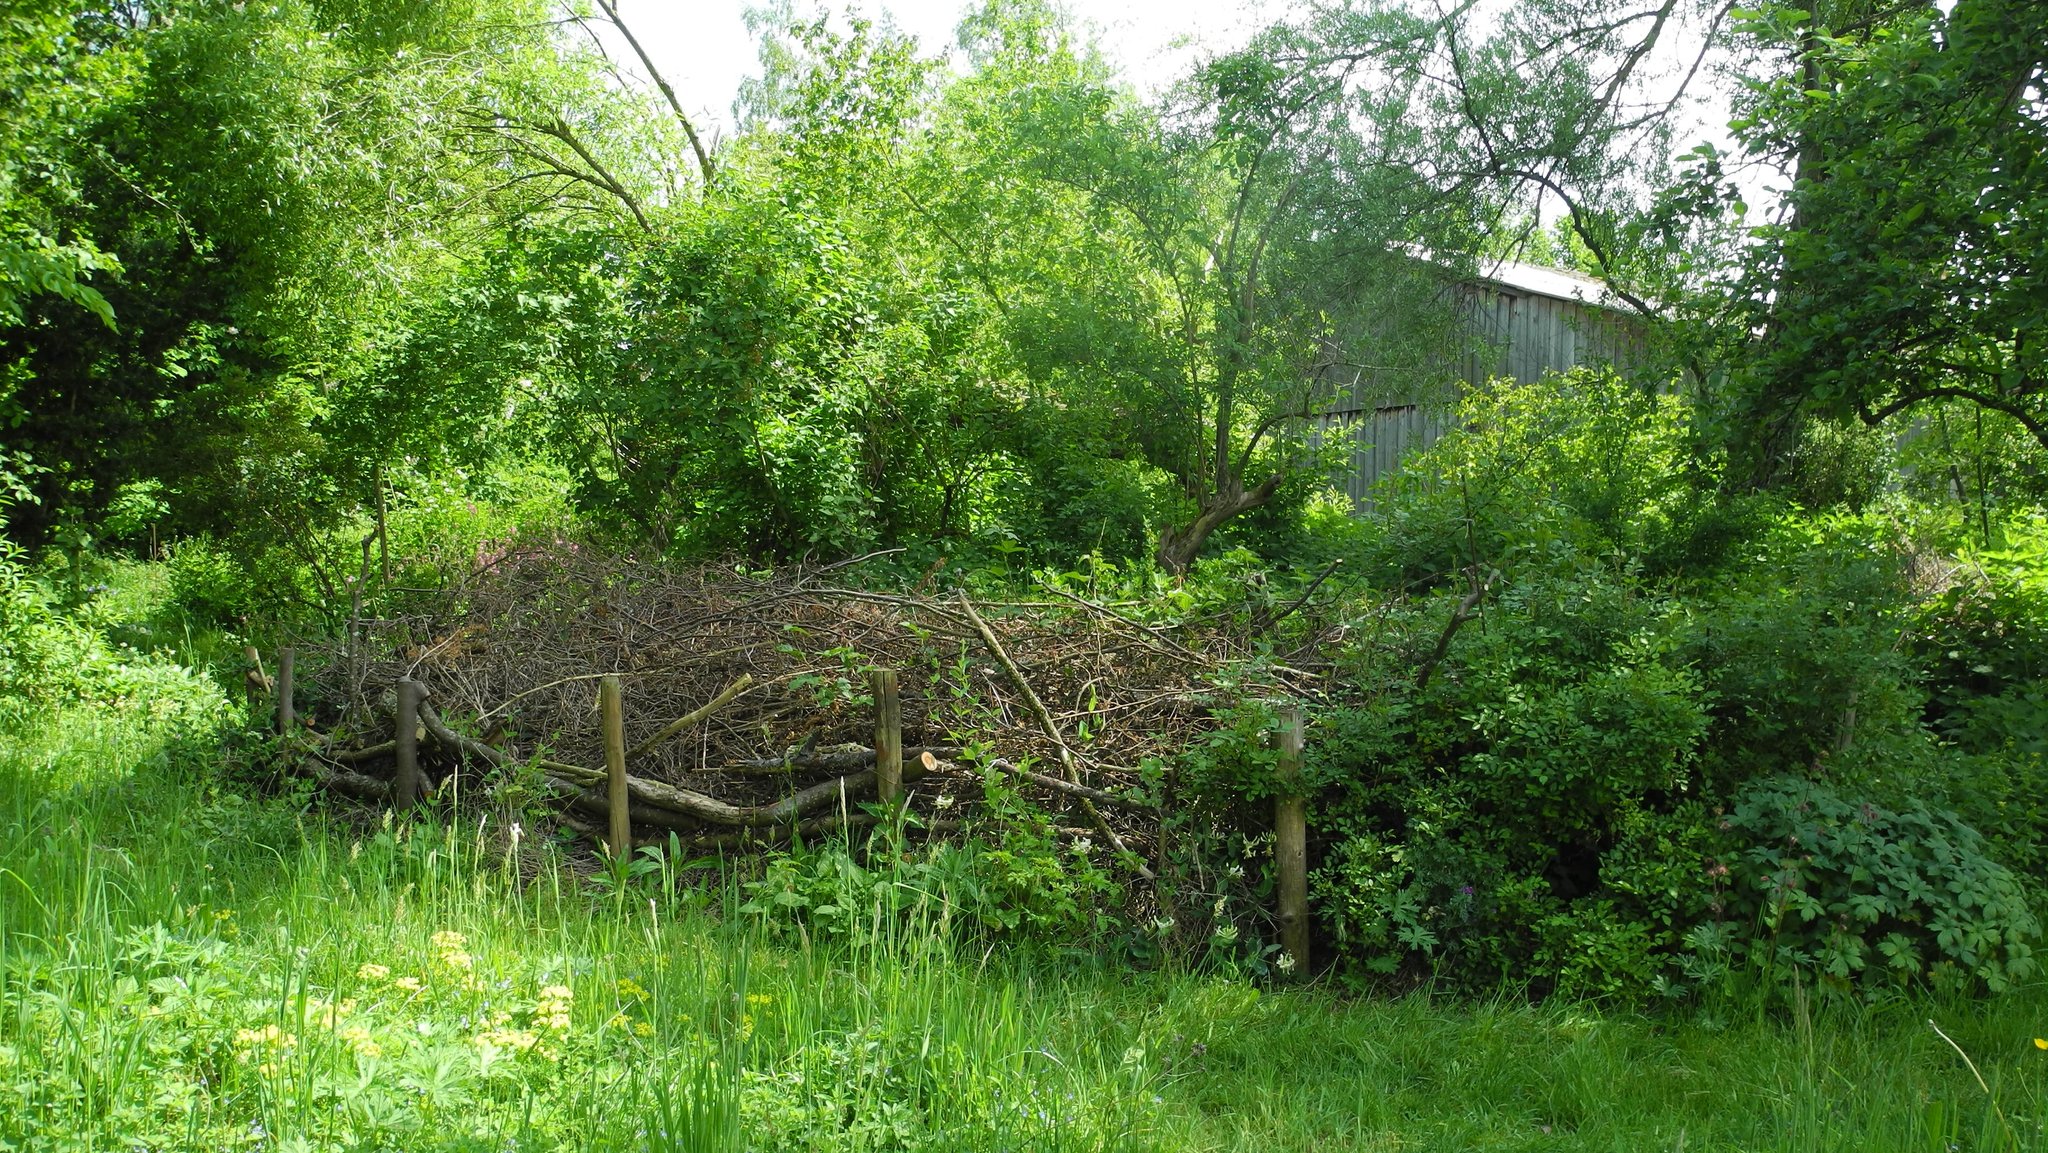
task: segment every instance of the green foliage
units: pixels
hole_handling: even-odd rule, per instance
[[[2006,415],[2032,434],[2034,452],[2048,451],[2048,430],[2040,404],[2041,351],[2023,335],[2044,323],[2040,271],[2035,260],[2048,225],[2048,138],[2031,83],[2044,64],[2044,24],[2040,6],[2008,0],[1968,0],[1942,15],[1923,7],[1862,16],[1857,10],[1765,3],[1746,13],[1739,29],[1767,51],[1784,53],[1787,67],[1754,78],[1740,95],[1735,126],[1748,153],[1791,168],[1790,213],[1755,232],[1737,259],[1729,322],[1760,335],[1738,368],[1739,437],[1760,480],[1775,481],[1804,414],[1877,422],[1945,400],[1958,400]]]
[[[160,654],[143,654],[108,639],[102,632],[57,610],[50,592],[22,566],[20,553],[0,538],[0,728],[21,725],[52,710],[89,704],[117,716],[140,713],[148,722],[179,733],[202,732],[220,721],[227,707],[216,687],[206,678]]]
[[[1922,696],[1903,643],[1910,605],[1903,542],[1896,526],[1882,516],[1802,517],[1789,513],[1777,516],[1699,596],[1685,654],[1700,667],[1713,702],[1714,736],[1706,770],[1723,789],[1758,775],[1777,773],[1874,775],[1911,760],[1927,741],[1918,723]]]
[[[998,805],[992,833],[911,848],[894,831],[884,830],[861,852],[843,840],[772,856],[761,876],[745,883],[748,899],[739,908],[773,931],[866,946],[907,933],[961,934],[966,939],[1040,943],[1080,949],[1108,938],[1115,928],[1114,908],[1121,895],[1106,859],[1084,840],[1065,847],[1039,815],[1024,813],[1016,799]]]
[[[1396,979],[1436,978],[1482,987],[1505,981],[1598,998],[1682,997],[1700,989],[1702,943],[1744,950],[1767,935],[1717,862],[1770,840],[1749,821],[1721,822],[1768,780],[1866,798],[1896,814],[1897,869],[1913,869],[1971,889],[1954,917],[1996,905],[1967,931],[2018,945],[1994,964],[1951,932],[1913,941],[1958,986],[2004,988],[2023,971],[2032,922],[2002,861],[2027,866],[2039,860],[2028,763],[1944,747],[1926,725],[1930,700],[1909,635],[1942,620],[1956,631],[1943,652],[1994,651],[1960,630],[2034,617],[2011,598],[2028,586],[2019,556],[2000,554],[2007,598],[1970,612],[1977,585],[1953,592],[1919,625],[1907,532],[1885,512],[1815,515],[1762,499],[1702,493],[1684,401],[1641,393],[1608,375],[1580,372],[1530,385],[1502,384],[1464,406],[1459,424],[1378,495],[1379,520],[1356,543],[1373,571],[1437,590],[1403,597],[1360,591],[1331,699],[1312,711],[1306,774],[1314,845],[1311,901],[1343,964]],[[1213,826],[1261,830],[1273,784],[1272,708],[1253,702],[1220,711],[1214,733],[1186,756],[1179,779]],[[1903,923],[1927,925],[1939,910],[1925,903],[1834,925],[1833,953],[1803,942],[1757,973],[1774,993],[1831,969],[1848,985],[1879,985],[1897,975],[1840,959],[1880,950]],[[1207,833],[1211,876],[1237,860],[1228,838]],[[1233,899],[1262,904],[1269,879],[1257,876]],[[1984,709],[1983,682],[1952,690]],[[1930,837],[1964,846],[1941,861]],[[1446,565],[1466,568],[1462,579],[1437,584]],[[2032,650],[2013,653],[2013,669],[2032,668]]]
[[[2011,873],[1988,858],[1983,838],[1952,814],[1914,806],[1895,812],[1812,781],[1774,777],[1744,787],[1723,822],[1735,845],[1725,862],[1729,924],[1699,926],[1690,940],[1725,970],[1743,966],[1764,972],[1807,966],[1844,987],[1865,979],[1906,982],[1926,977],[1939,986],[2008,989],[2037,971],[2031,950],[2041,928],[2020,885]]]
[[[2048,711],[2042,704],[2048,689],[2048,521],[2036,516],[2006,523],[2004,547],[1967,551],[1950,579],[1955,583],[1916,608],[1914,644],[1927,673],[1933,720],[1947,735],[1968,751],[2040,756],[2048,751]]]
[[[62,0],[11,0],[0,13],[0,143],[0,333],[22,323],[27,299],[45,295],[84,311],[108,328],[115,326],[114,312],[105,295],[90,282],[94,274],[119,274],[122,264],[75,225],[72,215],[81,197],[86,156],[79,140],[94,118],[98,102],[122,99],[135,78],[136,56],[120,35],[117,22],[93,6]],[[9,396],[0,391],[0,417],[8,414]]]
[[[1383,483],[1380,537],[1367,546],[1366,563],[1388,583],[1423,580],[1468,564],[1510,567],[1522,553],[1541,554],[1557,543],[1591,556],[1618,555],[1636,559],[1654,572],[1692,569],[1719,556],[1722,513],[1713,506],[1714,472],[1695,460],[1691,408],[1674,394],[1657,392],[1602,369],[1588,368],[1523,384],[1499,378],[1460,401],[1452,431]]]

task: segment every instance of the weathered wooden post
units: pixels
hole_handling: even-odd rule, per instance
[[[1307,898],[1307,870],[1305,808],[1301,779],[1304,740],[1303,719],[1299,707],[1290,706],[1280,711],[1278,775],[1278,790],[1275,807],[1275,859],[1278,876],[1278,918],[1283,952],[1293,973],[1306,974],[1310,961]]]
[[[608,847],[615,860],[622,860],[630,856],[633,849],[626,775],[622,691],[617,675],[606,675],[600,682],[600,707],[607,773]]]
[[[401,810],[410,809],[417,804],[423,785],[418,759],[418,739],[419,707],[424,695],[424,686],[410,678],[401,678],[396,686],[395,776],[393,790],[394,807]]]
[[[874,746],[876,757],[876,782],[878,798],[884,805],[895,805],[902,795],[903,748],[897,671],[892,669],[876,669],[871,672],[871,684],[875,710]]]
[[[277,724],[280,735],[290,737],[295,727],[295,649],[290,646],[282,646],[278,653],[277,692]]]

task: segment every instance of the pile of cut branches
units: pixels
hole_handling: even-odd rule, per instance
[[[1147,623],[1116,607],[1050,589],[1041,601],[977,604],[963,594],[888,593],[841,583],[834,568],[753,576],[732,568],[639,562],[561,546],[510,550],[405,616],[357,622],[345,637],[308,652],[305,711],[317,737],[302,764],[331,788],[375,801],[392,797],[397,683],[422,684],[420,765],[433,788],[525,774],[558,800],[568,823],[593,833],[606,805],[603,741],[595,701],[599,679],[615,674],[623,685],[629,800],[636,838],[707,847],[771,842],[791,834],[867,823],[876,782],[870,670],[898,672],[908,805],[926,829],[958,828],[992,777],[1043,800],[1076,835],[1099,836],[1143,875],[1165,789],[1158,771],[1208,723],[1217,674],[1244,646],[1221,625]]]

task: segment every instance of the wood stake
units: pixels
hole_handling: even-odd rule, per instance
[[[606,794],[608,805],[609,829],[607,844],[615,860],[630,856],[633,850],[625,751],[622,690],[618,676],[608,675],[601,679],[599,697],[607,772]]]
[[[874,742],[878,799],[885,805],[895,805],[902,794],[903,747],[897,670],[891,669],[876,669],[871,672],[871,683],[875,709],[875,727]]]
[[[1295,975],[1306,975],[1310,961],[1305,813],[1305,800],[1301,793],[1301,775],[1304,743],[1302,715],[1298,707],[1287,707],[1280,712],[1278,777],[1279,789],[1275,807],[1275,858],[1278,875],[1278,917],[1282,947]]]
[[[393,797],[394,807],[401,810],[410,809],[416,805],[422,790],[422,777],[418,762],[418,730],[420,705],[424,695],[423,685],[409,678],[402,678],[397,682],[396,693],[395,771]]]
[[[283,645],[278,652],[277,694],[277,723],[279,734],[289,738],[295,727],[295,651],[293,647]]]

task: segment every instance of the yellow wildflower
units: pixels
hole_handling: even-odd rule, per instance
[[[772,995],[766,994],[747,994],[746,1001],[749,1005],[766,1006],[773,1003],[773,999]]]
[[[623,998],[632,999],[647,999],[650,995],[647,990],[630,978],[620,978],[616,984],[618,995]]]
[[[390,971],[388,967],[381,964],[366,962],[357,969],[357,977],[362,980],[369,981],[383,981],[389,977]]]
[[[354,1008],[354,1000],[345,1000],[339,1003],[329,1003],[314,997],[308,1002],[309,1018],[329,1029],[339,1028],[340,1019],[350,1014]]]
[[[373,1059],[381,1056],[383,1052],[382,1047],[373,1039],[369,1030],[359,1025],[352,1025],[342,1030],[339,1035],[341,1039],[351,1051],[363,1057]]]
[[[475,1038],[474,1043],[486,1049],[496,1048],[518,1051],[525,1051],[534,1047],[538,1040],[537,1035],[529,1031],[512,1029],[495,1028],[486,1031]]]
[[[641,1037],[651,1037],[654,1033],[654,1029],[650,1023],[646,1021],[639,1021],[634,1023],[633,1028],[634,1033]]]
[[[274,1023],[259,1029],[239,1029],[234,1037],[237,1047],[251,1051],[259,1049],[274,1053],[296,1048],[299,1039],[293,1034],[285,1031]]]
[[[2034,1044],[2037,1049],[2048,1050],[2048,1039],[2040,1038],[2034,1038]]]
[[[407,976],[399,978],[393,982],[395,986],[403,990],[416,993],[421,991],[423,987],[422,982],[416,977]]]

